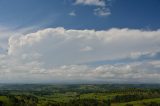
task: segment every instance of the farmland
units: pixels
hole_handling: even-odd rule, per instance
[[[0,89],[0,106],[159,106],[160,104],[160,85],[152,84],[153,85],[141,84],[101,84],[97,85],[95,84],[88,84],[80,85],[76,84],[70,85],[64,85],[58,84],[60,85],[44,84],[46,85],[40,84],[1,84]]]

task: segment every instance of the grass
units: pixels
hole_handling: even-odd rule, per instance
[[[0,96],[0,101],[3,101],[5,105],[6,106],[11,106],[12,104],[9,99],[5,96]]]
[[[133,104],[135,106],[144,106],[143,103],[155,102],[160,103],[160,98],[153,98],[151,99],[147,99],[136,101],[129,102],[121,103],[116,103],[111,105],[114,106],[125,106],[127,104]]]

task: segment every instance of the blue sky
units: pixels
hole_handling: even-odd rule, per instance
[[[101,29],[108,29],[114,27],[122,28],[126,27],[129,28],[154,29],[158,29],[160,25],[159,26],[160,16],[159,12],[160,8],[160,1],[158,0],[109,0],[105,2],[106,4],[106,9],[107,7],[110,11],[110,15],[104,16],[95,16],[92,11],[98,7],[94,5],[89,5],[79,4],[75,5],[75,0],[26,0],[16,0],[12,1],[6,0],[0,0],[0,15],[1,13],[0,21],[1,25],[8,26],[15,28],[27,27],[32,26],[36,26],[44,28],[49,27],[59,27],[59,26],[63,27],[67,29]],[[68,14],[73,11],[75,12],[76,16],[72,16],[68,15]]]
[[[0,0],[0,76],[0,83],[63,83],[61,82],[70,83],[86,83],[84,82],[97,83],[101,82],[110,83],[160,83],[160,13],[159,15],[160,7],[160,0],[11,0]]]

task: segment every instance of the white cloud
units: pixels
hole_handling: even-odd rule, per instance
[[[79,4],[88,5],[101,6],[105,6],[105,0],[76,0],[75,4]]]
[[[98,16],[107,16],[111,14],[111,10],[110,12],[109,8],[102,7],[104,8],[98,8],[94,9],[94,14]]]
[[[137,59],[141,57],[142,56],[147,56],[149,58],[150,56],[150,58],[155,56],[156,54],[156,52],[151,52],[153,51],[149,52],[133,52],[129,54],[131,55],[127,56],[132,59]]]
[[[75,11],[72,11],[68,14],[71,16],[76,16],[76,15]]]
[[[93,13],[95,14],[93,15],[102,16],[107,16],[111,15],[111,12],[108,5],[105,4],[109,4],[109,1],[105,0],[76,0],[75,3],[77,5],[83,5],[94,6],[97,8],[95,9],[94,9]]]
[[[158,60],[154,61],[151,61],[150,64],[154,66],[154,67],[159,69],[160,67],[160,61]]]
[[[159,30],[155,31],[145,31],[130,29],[118,29],[114,28],[109,30],[104,31],[86,30],[67,30],[63,28],[51,28],[47,29],[41,30],[35,33],[31,33],[23,36],[17,37],[10,37],[9,42],[9,46],[8,50],[10,55],[24,54],[32,52],[41,54],[43,59],[47,61],[51,59],[51,57],[55,60],[50,60],[54,63],[61,62],[58,64],[69,64],[76,63],[76,64],[88,61],[95,61],[104,59],[108,60],[111,59],[115,59],[125,57],[131,54],[131,53],[142,52],[155,52],[159,51],[159,49],[160,41],[159,43],[160,38],[159,36],[160,32]],[[83,48],[88,46],[88,45],[98,52],[93,52],[89,54],[85,53],[82,54],[82,53],[78,51]],[[60,62],[59,59],[63,59]]]
[[[112,60],[124,58],[129,56],[132,58],[136,57],[137,59],[140,55],[149,54],[154,54],[159,51],[160,39],[160,30],[150,31],[123,28],[123,29],[114,28],[107,30],[102,30],[98,31],[92,30],[72,30],[74,29],[67,30],[63,28],[48,28],[32,33],[24,34],[20,36],[13,36],[9,37],[8,48],[8,54],[0,54],[0,79],[3,83],[5,81],[12,82],[13,80],[21,82],[32,82],[30,81],[40,82],[44,81],[45,82],[52,81],[50,82],[63,81],[69,81],[74,80],[79,81],[83,80],[90,81],[105,81],[114,82],[118,81],[123,82],[151,82],[160,81],[160,74],[158,70],[160,65],[158,60],[152,60],[142,62],[138,62],[122,64],[123,63],[108,65],[91,66],[84,64],[84,63],[102,60]]]
[[[3,52],[3,53],[7,52],[8,48],[8,39],[12,36],[19,36],[23,34],[29,33],[38,29],[38,27],[32,26],[33,27],[29,27],[18,29],[16,29],[11,27],[7,28],[9,27],[0,26],[0,53]]]
[[[92,51],[94,49],[92,47],[88,46],[85,47],[79,50],[82,51]]]
[[[158,69],[154,68],[155,66],[149,62],[135,63],[129,64],[109,65],[104,65],[95,67],[91,67],[86,65],[66,65],[55,67],[48,69],[43,68],[39,68],[39,64],[35,62],[31,63],[29,63],[21,66],[17,66],[16,70],[15,68],[9,70],[6,69],[2,74],[2,71],[0,77],[4,77],[8,78],[9,81],[20,82],[32,82],[80,82],[92,82],[99,81],[105,82],[124,83],[159,83],[160,79],[160,74]],[[6,79],[2,79],[3,82]],[[153,70],[148,70],[151,69]],[[14,81],[13,79],[14,77]]]

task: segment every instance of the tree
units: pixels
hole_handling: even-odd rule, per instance
[[[0,101],[0,106],[4,106],[4,105],[3,101]]]
[[[109,98],[107,101],[107,105],[105,106],[111,106],[111,100]]]

